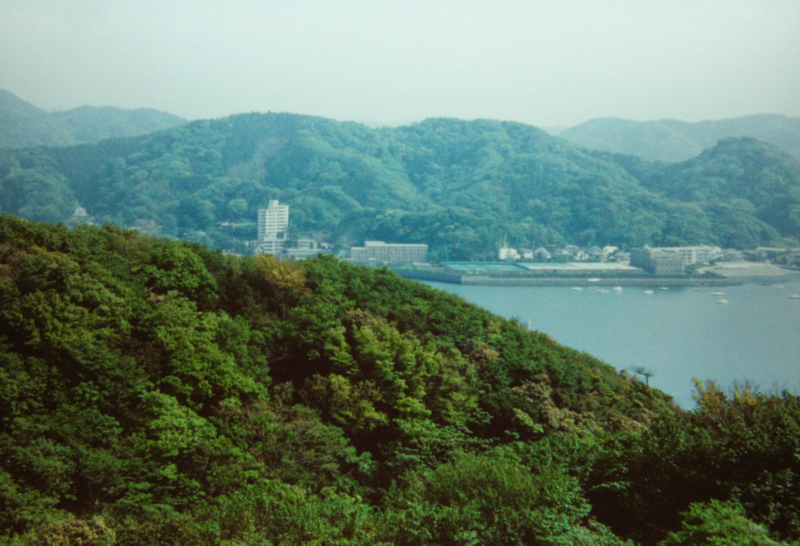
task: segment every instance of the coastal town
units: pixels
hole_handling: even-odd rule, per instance
[[[752,250],[726,249],[717,246],[703,245],[622,249],[616,246],[584,247],[573,245],[527,249],[509,247],[505,240],[497,250],[497,261],[429,263],[427,244],[377,241],[364,241],[363,245],[337,250],[332,245],[309,238],[289,238],[289,206],[273,199],[266,207],[258,210],[258,239],[251,243],[255,254],[273,254],[283,259],[295,260],[308,258],[323,253],[335,253],[340,259],[361,265],[392,268],[406,278],[465,284],[522,284],[545,285],[587,284],[608,285],[647,285],[656,281],[665,285],[718,285],[735,284],[748,279],[776,278],[800,271],[800,249],[763,247]]]

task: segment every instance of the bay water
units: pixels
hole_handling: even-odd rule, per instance
[[[791,276],[769,285],[753,283],[721,288],[674,287],[664,290],[657,287],[622,287],[621,291],[608,287],[586,286],[579,290],[568,287],[480,286],[429,282],[425,284],[455,294],[505,318],[517,318],[531,329],[549,334],[561,344],[589,353],[620,370],[641,367],[652,370],[650,385],[671,395],[680,406],[688,410],[694,407],[692,379],[713,380],[725,390],[736,382],[750,381],[766,392],[800,392],[800,300],[789,296],[800,294],[800,277]]]

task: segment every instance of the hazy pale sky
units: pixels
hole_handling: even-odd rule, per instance
[[[67,109],[82,105],[158,108],[191,119],[220,117],[243,112],[289,112],[371,123],[402,124],[430,117],[485,118],[519,121],[539,126],[571,126],[595,117],[614,116],[642,121],[665,118],[694,121],[768,112],[800,117],[800,1],[796,0],[515,0],[273,0],[0,0],[0,87],[43,109]]]

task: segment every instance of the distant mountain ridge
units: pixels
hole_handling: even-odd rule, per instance
[[[589,148],[633,155],[649,160],[673,162],[684,161],[696,156],[705,149],[715,146],[720,139],[731,137],[750,137],[775,145],[800,159],[800,119],[774,114],[759,114],[730,119],[703,121],[692,123],[669,119],[641,122],[611,117],[593,119],[571,128],[551,133],[574,143]]]
[[[187,122],[184,118],[168,113],[146,108],[134,109],[122,109],[109,106],[103,107],[83,106],[66,111],[50,113],[40,109],[5,90],[0,90],[0,148],[20,148],[32,146],[62,146],[89,143],[112,138],[121,138],[137,136],[181,125]]]
[[[367,239],[429,244],[431,259],[492,260],[504,238],[517,249],[562,244],[634,246],[651,245],[711,244],[737,248],[796,244],[800,237],[800,162],[777,147],[754,139],[727,139],[690,161],[670,164],[582,148],[526,124],[485,120],[430,119],[414,125],[380,129],[303,115],[267,113],[198,121],[153,134],[77,146],[0,151],[0,211],[54,223],[67,221],[80,204],[96,222],[136,228],[156,235],[179,238],[246,253],[245,241],[255,239],[256,210],[274,198],[291,206],[290,231],[293,237],[310,237],[347,247]]]

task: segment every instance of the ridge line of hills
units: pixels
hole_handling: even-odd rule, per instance
[[[712,147],[721,139],[732,137],[750,137],[775,145],[790,153],[800,160],[800,119],[774,114],[755,114],[730,119],[690,122],[668,119],[639,122],[613,117],[591,119],[574,127],[555,130],[551,133],[588,148],[636,156],[646,160],[674,162],[685,161],[700,154],[705,149]]]
[[[47,112],[27,102],[8,91],[0,89],[0,148],[19,148],[35,146],[63,146],[94,142],[106,139],[137,136],[177,126],[188,122],[184,118],[168,113],[149,108],[123,109],[110,106],[99,107],[83,106],[68,110],[55,112]]]
[[[800,163],[789,154],[772,145],[749,138],[726,138],[689,161],[676,163],[650,162],[636,157],[586,149],[526,124],[481,120],[431,119],[406,127],[371,129],[359,124],[298,115],[268,113],[197,121],[147,135],[75,146],[0,150],[0,210],[28,218],[56,223],[68,220],[78,204],[95,220],[246,253],[245,241],[255,239],[256,210],[272,198],[291,205],[290,229],[294,237],[312,237],[346,247],[368,239],[429,244],[432,259],[468,260],[491,259],[505,237],[511,246],[526,248],[562,244],[634,246],[651,245],[713,244],[730,248],[793,245],[800,239]]]
[[[753,114],[734,118],[693,122],[665,119],[640,122],[616,117],[594,118],[572,127],[543,128],[549,133],[588,148],[636,156],[646,160],[674,162],[684,161],[696,156],[722,139],[732,137],[750,137],[778,146],[800,159],[800,119],[776,114]],[[109,106],[103,107],[82,106],[67,111],[48,113],[23,100],[6,90],[0,90],[0,148],[16,148],[32,146],[59,146],[93,142],[109,138],[136,136],[187,123],[185,119],[165,112],[144,108],[125,110]],[[380,124],[363,123],[368,127],[379,128]]]

